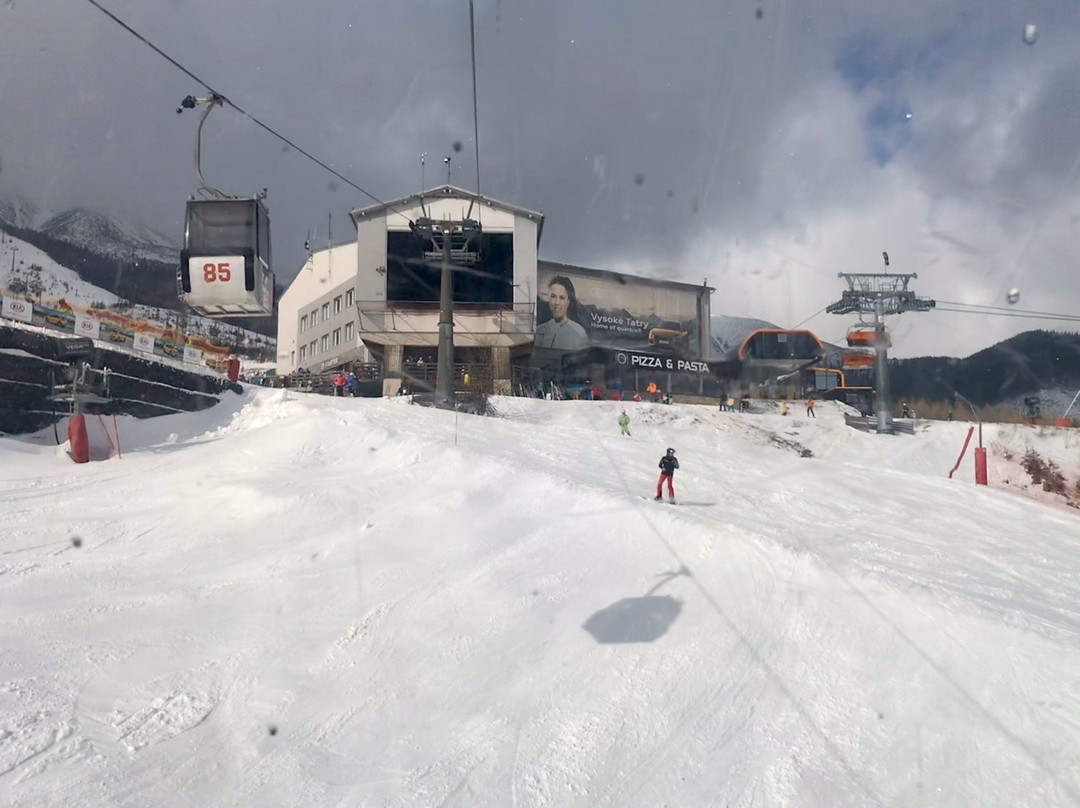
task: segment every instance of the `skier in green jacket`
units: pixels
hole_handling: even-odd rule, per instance
[[[623,410],[618,420],[621,430],[621,435],[631,436],[628,427],[630,419],[625,410]]]

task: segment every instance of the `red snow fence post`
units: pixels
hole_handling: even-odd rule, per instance
[[[238,380],[240,372],[241,364],[239,360],[235,358],[228,359],[227,368],[227,377],[229,381],[234,383]]]
[[[68,423],[68,435],[70,450],[70,455],[75,463],[87,463],[90,459],[88,437],[84,414],[72,415]]]
[[[948,477],[951,479],[961,463],[963,458],[964,457],[974,431],[974,427],[970,427],[966,437],[960,454],[954,466],[950,471]]]
[[[975,449],[975,480],[977,485],[987,485],[987,456],[986,449],[980,446]]]

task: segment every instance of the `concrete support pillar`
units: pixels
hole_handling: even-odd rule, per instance
[[[403,367],[403,345],[384,345],[383,350],[383,396],[392,396],[396,394],[402,383]]]
[[[400,378],[403,371],[403,346],[399,345],[386,345],[384,351],[384,377]]]
[[[495,346],[491,349],[491,361],[493,372],[493,390],[496,395],[510,395],[512,388],[512,377],[510,347]]]

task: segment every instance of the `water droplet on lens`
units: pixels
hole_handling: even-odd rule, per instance
[[[634,177],[634,183],[639,186],[643,184],[645,179],[643,173],[637,173]]]
[[[1038,37],[1037,27],[1033,24],[1026,24],[1023,29],[1023,40],[1026,44],[1030,45],[1034,44]]]

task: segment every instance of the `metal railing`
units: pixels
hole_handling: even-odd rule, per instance
[[[359,332],[408,332],[437,334],[438,301],[423,302],[358,301],[356,305],[359,316]],[[455,326],[465,331],[477,333],[532,333],[535,325],[535,304],[531,302],[508,304],[454,301]]]

